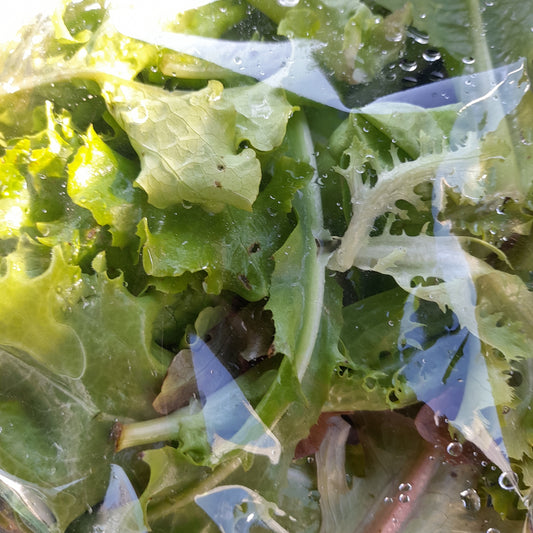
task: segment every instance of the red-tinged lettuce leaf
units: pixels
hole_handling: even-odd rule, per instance
[[[477,479],[476,469],[469,462],[447,464],[444,457],[439,456],[432,444],[424,442],[418,434],[411,419],[395,413],[361,413],[352,417],[363,454],[363,475],[348,460],[351,445],[347,444],[350,425],[339,417],[331,425],[316,457],[319,490],[321,494],[322,532],[336,531],[345,532],[356,530],[361,532],[394,531],[405,533],[433,530],[469,532],[493,527],[498,531],[511,533],[520,530],[522,521],[503,521],[497,512],[488,505],[475,490]]]
[[[171,480],[178,487],[150,510],[149,514],[162,523],[161,530],[167,530],[178,523],[187,503],[196,500],[205,502],[204,497],[211,497],[219,490],[229,496],[225,491],[237,485],[260,495],[261,502],[275,502],[280,509],[279,520],[290,531],[291,516],[299,517],[312,530],[316,524],[316,502],[306,490],[307,498],[295,499],[299,477],[291,467],[297,443],[308,435],[309,429],[317,420],[328,396],[330,381],[334,368],[340,357],[337,346],[342,320],[342,293],[335,281],[326,276],[325,264],[328,256],[327,250],[316,251],[314,231],[321,235],[319,189],[313,181],[306,185],[296,205],[299,221],[283,248],[282,252],[292,245],[294,253],[287,255],[278,252],[272,284],[273,290],[268,306],[277,327],[294,314],[303,313],[303,327],[292,330],[283,329],[280,339],[286,338],[285,353],[279,368],[270,369],[266,392],[262,392],[253,405],[259,421],[269,429],[264,432],[273,440],[284,444],[280,450],[273,449],[266,459],[263,448],[256,453],[249,447],[241,447],[250,453],[245,455],[242,451],[218,457],[218,466],[211,472],[203,473],[191,488],[180,492],[179,481]],[[233,504],[225,512],[217,507],[209,507],[208,514],[220,525],[221,513],[232,523],[233,512],[241,513]],[[301,117],[295,124],[296,145],[300,148],[308,139],[304,122]],[[241,382],[245,382],[253,369],[238,378],[235,384],[227,384],[213,394],[213,399],[222,398]],[[155,420],[149,426],[155,428],[172,418],[177,421],[185,412],[183,408],[163,419]],[[181,442],[178,451],[185,451],[190,439],[179,433],[179,426],[175,425],[175,437]],[[140,433],[146,425],[124,426],[125,434]],[[295,271],[305,279],[292,289]],[[306,518],[302,516],[302,500],[311,514]],[[304,293],[303,298],[293,298],[294,293],[303,287]],[[248,387],[249,391],[256,394],[258,387]],[[203,459],[202,464],[214,464],[208,459]],[[311,243],[311,252],[303,243]],[[153,453],[161,456],[163,452],[158,451]],[[206,425],[213,422],[206,418]],[[266,468],[265,461],[272,463]],[[194,408],[195,401],[188,406]],[[241,467],[247,471],[244,476]]]

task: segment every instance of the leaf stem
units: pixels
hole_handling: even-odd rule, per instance
[[[365,527],[365,533],[396,533],[402,530],[412,516],[416,502],[425,493],[426,489],[442,463],[431,455],[434,451],[434,445],[427,443],[424,448],[417,461],[413,466],[409,473],[409,479],[413,480],[411,490],[409,493],[410,502],[401,502],[397,500],[394,504],[387,507],[387,512],[379,513],[372,522]]]
[[[125,424],[117,423],[114,428],[114,433],[116,440],[115,451],[120,451],[127,448],[140,445],[152,444],[159,442],[178,439],[183,428],[197,426],[204,423],[201,408],[198,402],[192,402],[189,406],[178,410],[169,415],[143,421]]]
[[[310,361],[318,337],[323,308],[325,285],[325,270],[331,254],[324,251],[319,243],[326,238],[324,228],[320,187],[318,181],[317,166],[311,134],[303,112],[299,112],[294,117],[293,141],[295,141],[294,155],[310,164],[314,170],[313,178],[309,183],[294,200],[293,205],[298,215],[300,225],[308,246],[312,248],[305,256],[304,290],[307,294],[307,307],[300,332],[297,339],[295,354],[296,371],[298,379],[302,381]],[[318,243],[318,249],[315,254],[315,247]]]
[[[235,457],[222,464],[214,470],[212,474],[206,479],[194,484],[187,489],[180,493],[179,497],[171,500],[166,499],[159,501],[151,502],[149,513],[150,522],[154,522],[175,512],[179,509],[194,503],[195,498],[198,494],[202,494],[216,487],[242,465],[242,460],[241,453]]]

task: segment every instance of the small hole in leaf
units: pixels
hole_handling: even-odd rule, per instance
[[[249,254],[252,254],[258,252],[260,249],[260,245],[258,242],[254,242],[247,249]]]
[[[522,384],[523,380],[523,377],[521,373],[517,371],[511,371],[507,380],[507,384],[511,387],[518,387]]]
[[[247,290],[252,290],[252,286],[247,278],[244,274],[238,274],[237,277],[239,281],[244,287]]]

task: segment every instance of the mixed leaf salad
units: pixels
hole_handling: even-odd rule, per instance
[[[16,532],[431,532],[503,532],[532,531],[533,443],[533,96],[532,91],[533,9],[522,0],[282,0],[150,1],[59,0],[13,35],[3,31],[0,55],[0,530]]]

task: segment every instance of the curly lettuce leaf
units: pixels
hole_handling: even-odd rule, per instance
[[[55,518],[58,531],[63,531],[70,522],[103,497],[113,452],[109,437],[115,418],[130,420],[154,416],[151,405],[168,363],[169,355],[154,344],[151,328],[164,303],[157,295],[135,297],[126,290],[121,277],[109,279],[105,273],[89,276],[82,274],[79,267],[67,264],[56,246],[45,272],[30,276],[25,265],[27,257],[20,248],[5,258],[6,271],[0,279],[4,295],[0,308],[2,323],[0,337],[1,401],[0,467],[28,490],[37,492],[39,499]]]
[[[60,253],[55,253],[49,268],[41,276],[29,277],[25,271],[23,258],[14,252],[5,259],[5,273],[0,279],[0,286],[4,297],[1,304],[1,325],[0,344],[13,346],[26,352],[38,361],[60,375],[76,378],[82,377],[86,367],[86,353],[77,333],[62,320],[65,309],[81,297],[80,287],[81,277],[78,267],[68,265]],[[64,357],[65,352],[69,357]]]
[[[129,160],[110,149],[95,132],[91,126],[84,138],[85,145],[79,148],[68,168],[67,192],[74,203],[89,210],[98,224],[102,226],[110,225],[110,231],[113,237],[112,245],[122,247],[128,244],[135,235],[136,227],[141,217],[141,207],[143,203],[143,196],[141,192],[133,187],[133,179],[137,174],[138,168],[136,163]]]
[[[15,149],[8,151],[0,160],[0,238],[5,239],[19,236],[21,227],[25,225],[26,218],[30,207],[30,196],[25,177],[20,171],[17,162],[19,158],[19,151]]]

